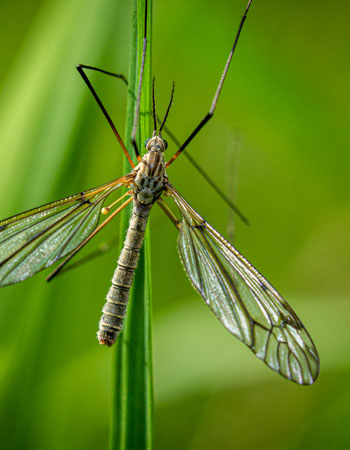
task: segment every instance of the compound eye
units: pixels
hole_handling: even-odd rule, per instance
[[[163,139],[164,147],[165,151],[167,149],[168,145],[167,141]]]
[[[150,140],[150,138],[149,138],[145,141],[144,145],[146,148],[148,143]]]

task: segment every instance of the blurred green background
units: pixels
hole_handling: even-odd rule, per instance
[[[281,291],[302,319],[317,345],[321,361],[321,375],[313,387],[298,387],[269,370],[221,326],[189,284],[178,259],[175,229],[157,207],[152,213],[152,268],[154,301],[155,441],[156,449],[344,449],[349,445],[349,382],[349,236],[350,220],[349,197],[349,61],[348,31],[350,4],[346,1],[292,1],[254,1],[214,118],[191,145],[190,152],[249,217],[250,228],[240,222],[183,157],[168,170],[169,178],[190,203],[223,234],[231,237],[234,223],[234,244]],[[74,67],[80,62],[127,74],[131,4],[128,0],[30,0],[2,0],[0,4],[0,160],[1,218],[121,176],[122,154],[109,128]],[[110,410],[112,350],[99,347],[95,336],[100,313],[118,255],[115,248],[101,258],[69,272],[47,286],[43,274],[0,291],[0,441],[2,449],[102,449],[107,448]],[[159,112],[161,116],[169,99],[172,79],[176,82],[175,100],[167,125],[183,141],[208,110],[246,1],[161,0],[154,2],[153,63]],[[108,110],[123,132],[127,92],[116,80],[97,75],[93,78]],[[113,238],[120,229],[116,220],[84,253]],[[170,144],[169,155],[176,149]]]

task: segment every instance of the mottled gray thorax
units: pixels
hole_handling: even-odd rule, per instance
[[[165,165],[163,152],[156,150],[151,150],[145,154],[134,170],[136,174],[133,185],[133,189],[137,200],[142,204],[153,204],[159,197],[164,189],[164,181],[166,176],[165,171]]]

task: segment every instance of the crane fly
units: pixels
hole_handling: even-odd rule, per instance
[[[128,230],[102,313],[98,334],[99,343],[109,346],[114,344],[122,329],[130,291],[142,244],[149,214],[154,204],[158,204],[178,230],[178,248],[181,261],[193,286],[226,329],[250,348],[253,353],[272,369],[288,379],[300,384],[312,384],[319,374],[319,359],[314,343],[295,312],[272,286],[243,256],[194,210],[168,179],[167,169],[178,157],[213,115],[244,23],[251,4],[250,0],[241,19],[237,33],[209,111],[171,158],[165,163],[164,154],[168,144],[161,135],[173,100],[174,84],[164,119],[158,129],[155,104],[154,81],[152,90],[154,131],[152,136],[145,142],[146,153],[141,158],[136,141],[137,125],[139,120],[140,98],[147,45],[146,31],[147,15],[146,11],[142,58],[131,141],[138,161],[136,167],[116,128],[86,74],[87,68],[118,77],[122,76],[90,66],[80,64],[77,68],[110,125],[132,167],[131,172],[111,182],[11,217],[0,222],[0,285],[4,286],[20,282],[58,261],[63,260],[47,278],[52,279],[67,262],[128,204],[132,202],[132,214]],[[167,205],[163,197],[173,199],[180,216],[180,220]],[[127,189],[125,193],[106,207],[106,201],[123,187]],[[101,222],[102,215],[107,217]]]

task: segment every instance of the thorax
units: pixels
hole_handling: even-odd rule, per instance
[[[134,171],[136,174],[133,185],[133,190],[138,201],[143,204],[153,204],[160,196],[164,189],[164,184],[166,177],[165,165],[163,152],[156,150],[151,150],[145,154],[139,164],[135,167]]]

